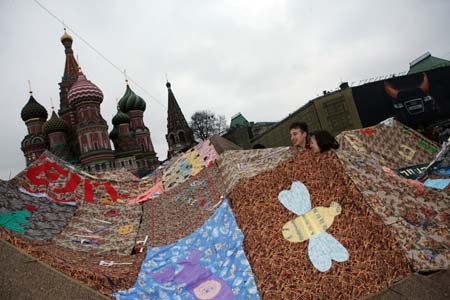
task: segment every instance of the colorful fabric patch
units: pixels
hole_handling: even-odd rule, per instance
[[[398,170],[395,170],[396,173],[401,176],[408,179],[417,179],[418,176],[422,174],[425,169],[427,168],[428,164],[420,164],[418,165],[410,166],[397,169]]]
[[[204,254],[198,250],[192,250],[192,251],[188,258],[177,262],[174,264],[164,268],[157,273],[152,273],[151,275],[159,284],[172,282],[178,284],[185,285],[185,288],[197,299],[216,299],[231,300],[235,299],[234,294],[227,282],[213,274],[208,268],[201,266],[200,259]],[[182,270],[176,272],[175,266],[181,266]]]
[[[196,147],[196,148],[200,155],[206,167],[210,166],[211,161],[212,163],[216,161],[219,157],[219,155],[216,151],[214,147],[211,143],[210,140],[206,140],[199,143]]]
[[[386,126],[393,127],[394,125],[394,118],[393,117],[389,118],[379,123],[382,124]]]
[[[130,206],[92,204],[79,207],[68,225],[56,239],[56,244],[76,251],[87,252],[98,255],[104,255],[110,252],[114,251],[119,255],[130,255],[134,246],[138,228],[142,213],[142,207],[134,205]]]
[[[164,172],[162,179],[163,185],[165,191],[169,190],[182,183],[192,176],[192,166],[190,162],[182,155],[177,158],[175,162],[168,167]]]
[[[402,158],[404,160],[409,162],[410,161],[413,159],[416,152],[417,151],[407,145],[401,144],[403,145],[400,145],[398,152]]]
[[[37,198],[21,192],[16,189],[11,183],[0,181],[0,213],[17,211],[26,209],[32,213],[32,214],[28,221],[27,225],[22,226],[25,230],[23,233],[27,239],[36,240],[50,240],[56,235],[60,233],[72,217],[76,209],[75,206],[58,203],[45,197]]]
[[[173,244],[161,247],[148,249],[146,258],[143,263],[136,284],[130,289],[112,294],[119,300],[144,299],[178,300],[193,299],[211,300],[254,299],[259,299],[258,293],[252,271],[242,247],[243,235],[237,225],[227,201],[226,199],[222,204],[205,224],[195,232]]]
[[[445,189],[450,183],[450,179],[427,179],[424,183],[425,186],[435,188],[441,190]]]
[[[290,147],[281,147],[277,148],[262,149],[248,150],[239,150],[227,151],[221,154],[220,170],[221,169],[226,189],[225,194],[226,196],[241,179],[249,178],[266,171],[275,168],[278,164],[291,158],[294,154],[290,149]]]
[[[424,140],[420,140],[418,146],[423,149],[429,153],[432,154],[438,152],[438,148],[434,145]]]
[[[151,188],[148,191],[129,201],[128,204],[135,204],[142,203],[147,201],[152,200],[160,196],[164,191],[163,185],[162,181],[159,181]]]
[[[26,230],[22,227],[28,225],[28,220],[27,220],[31,215],[30,211],[26,210],[22,210],[8,213],[0,213],[0,226],[1,226],[10,230],[15,231],[20,233],[24,233],[25,231]]]
[[[291,242],[300,242],[309,240],[308,254],[312,263],[319,271],[324,272],[328,271],[332,265],[332,260],[343,262],[349,259],[349,252],[336,239],[324,231],[332,225],[335,216],[341,214],[341,207],[337,202],[332,202],[330,207],[316,207],[311,210],[311,202],[308,190],[303,183],[297,181],[292,183],[291,189],[280,192],[278,197],[281,203],[289,210],[298,215],[298,217],[286,223],[282,229],[282,233],[285,239]]]
[[[375,130],[372,128],[362,128],[361,127],[360,132],[369,136],[373,136],[375,134]]]
[[[449,176],[450,174],[450,167],[443,167],[445,168],[440,168],[433,172],[434,175],[438,175]]]
[[[194,176],[200,172],[205,166],[204,162],[196,148],[192,148],[185,153],[184,152],[184,157],[188,160],[192,167],[192,176]]]
[[[120,202],[129,195],[118,193],[115,186],[110,182],[97,180],[93,180],[83,175],[72,166],[66,162],[62,161],[47,151],[35,161],[20,174],[14,178],[15,183],[31,195],[38,196],[44,195],[56,202],[68,203],[81,202],[87,202],[91,203],[103,199],[108,199],[107,203]]]

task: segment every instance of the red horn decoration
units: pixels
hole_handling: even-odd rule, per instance
[[[384,81],[384,85],[386,93],[390,95],[392,98],[396,99],[399,92],[399,90],[395,88],[389,83],[386,81]]]
[[[423,75],[423,80],[419,87],[424,93],[428,93],[429,89],[429,82],[428,77],[426,73],[423,73],[424,77]]]

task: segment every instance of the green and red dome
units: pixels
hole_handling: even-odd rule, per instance
[[[125,93],[119,101],[118,105],[119,105],[121,111],[125,113],[127,113],[130,111],[134,110],[145,111],[146,107],[146,104],[144,100],[139,96],[133,92],[127,83],[126,93],[125,91]]]
[[[46,122],[43,125],[42,129],[45,134],[48,135],[55,132],[67,132],[69,128],[66,122],[57,116],[57,114],[53,111],[51,118]]]
[[[118,108],[118,110],[117,114],[113,117],[112,122],[113,125],[118,125],[126,123],[130,123],[130,117],[126,114],[122,112],[120,108]]]

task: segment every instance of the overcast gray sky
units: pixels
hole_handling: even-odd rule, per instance
[[[450,46],[448,30],[450,26],[450,0],[417,1],[413,0],[383,1],[256,0],[252,1],[237,0],[203,1],[198,0],[130,1],[96,0],[86,1],[38,0],[121,69],[127,69],[127,74],[147,91],[142,90],[131,82],[131,88],[148,102],[143,120],[150,129],[154,146],[160,159],[166,158],[167,90],[165,86],[165,73],[187,120],[195,111],[206,109],[226,116],[228,124],[232,115],[240,111],[249,121],[278,121],[323,91],[335,89],[341,81],[351,82],[407,70],[409,62],[427,51],[438,57],[450,59]],[[65,60],[64,49],[59,39],[63,32],[63,26],[32,0],[0,0],[0,64],[2,68],[0,86],[1,153],[0,178],[7,179],[10,173],[14,176],[26,166],[20,144],[27,131],[19,113],[28,99],[28,81],[30,79],[35,98],[50,111],[50,97],[59,108],[59,88]],[[123,75],[69,31],[74,38],[73,48],[88,79],[100,87],[105,97],[101,106],[102,114],[111,128],[111,119],[115,111],[116,98],[120,98],[126,89]]]

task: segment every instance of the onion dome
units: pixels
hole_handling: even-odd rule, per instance
[[[45,134],[48,135],[55,132],[67,132],[69,128],[66,122],[57,116],[57,115],[54,110],[51,117],[47,122],[46,121],[43,125],[42,129]]]
[[[133,92],[127,83],[126,93],[125,91],[125,93],[121,99],[119,100],[118,104],[122,112],[127,113],[130,111],[135,110],[145,111],[146,107],[146,104],[144,100]]]
[[[117,138],[119,134],[118,130],[116,126],[115,125],[109,135],[109,137],[112,141],[113,140]]]
[[[21,112],[21,117],[23,121],[26,121],[30,119],[37,118],[46,120],[48,116],[48,114],[44,106],[43,106],[36,101],[30,91],[30,97],[27,103],[23,108]]]
[[[73,41],[73,40],[72,36],[67,33],[65,29],[64,31],[64,33],[61,37],[61,42],[63,42],[67,40],[68,41]]]
[[[90,81],[86,79],[85,75],[80,71],[77,81],[73,84],[68,93],[68,97],[69,103],[76,101],[90,100],[90,101],[94,100],[101,103],[103,99],[103,94],[101,90],[94,84]]]
[[[130,117],[126,114],[121,111],[119,107],[118,106],[118,111],[116,115],[113,117],[112,122],[113,125],[118,125],[126,123],[130,123]]]

